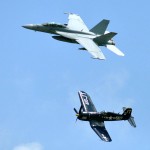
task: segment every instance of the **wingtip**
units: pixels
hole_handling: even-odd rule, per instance
[[[124,57],[125,55],[125,54],[121,52],[121,53],[117,55]]]
[[[110,138],[106,138],[108,139],[101,139],[106,142],[111,142],[113,140]]]
[[[109,23],[111,21],[107,19],[103,19],[103,21],[105,21]]]

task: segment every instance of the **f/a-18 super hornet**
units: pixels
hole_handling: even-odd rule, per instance
[[[109,20],[105,20],[105,19],[100,22],[90,30],[87,27],[83,21],[80,17],[80,16],[76,14],[68,13],[69,15],[68,20],[69,18],[68,24],[58,24],[53,22],[40,24],[31,24],[25,25],[22,27],[36,31],[44,32],[54,34],[56,35],[51,37],[55,38],[54,39],[65,42],[73,43],[77,43],[84,47],[80,48],[80,50],[87,50],[92,56],[92,58],[99,59],[105,59],[105,57],[102,52],[99,48],[99,46],[104,46],[106,47],[113,52],[120,56],[124,56],[124,54],[116,47],[114,42],[112,38],[118,33],[112,32],[110,32],[106,31],[107,27],[109,23]]]
[[[123,107],[123,112],[122,114],[111,112],[107,112],[103,111],[98,113],[90,97],[87,93],[83,91],[80,91],[78,92],[81,104],[81,106],[79,110],[79,113],[74,107],[74,111],[76,112],[77,119],[84,121],[89,121],[91,127],[100,138],[104,141],[108,142],[112,141],[111,138],[108,133],[105,127],[104,121],[115,121],[124,120],[128,120],[131,126],[136,127],[135,121],[133,116],[131,116],[132,108],[127,108]]]

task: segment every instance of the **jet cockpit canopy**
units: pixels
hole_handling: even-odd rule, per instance
[[[42,24],[43,26],[52,27],[65,28],[67,27],[65,25],[53,22],[49,22],[51,23],[44,23]]]

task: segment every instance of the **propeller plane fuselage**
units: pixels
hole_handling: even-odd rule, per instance
[[[96,120],[99,121],[116,121],[123,120],[127,120],[129,119],[125,116],[124,116],[121,114],[110,112],[82,112],[82,114],[78,115],[78,119],[84,121]],[[131,111],[130,107],[128,110],[129,111]]]

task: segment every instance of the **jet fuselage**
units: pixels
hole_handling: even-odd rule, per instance
[[[76,43],[79,44],[76,41],[76,39],[80,38],[84,38],[95,39],[95,38],[100,36],[99,34],[95,34],[95,33],[89,31],[89,32],[80,31],[69,29],[66,24],[47,23],[43,24],[31,24],[25,25],[22,27],[32,30],[42,32],[58,35],[56,36],[51,36],[55,39],[60,41],[72,43]],[[112,44],[114,45],[112,40],[108,40],[110,41],[106,41],[108,42],[104,44],[102,43],[98,45],[100,46],[104,46],[106,44]]]

